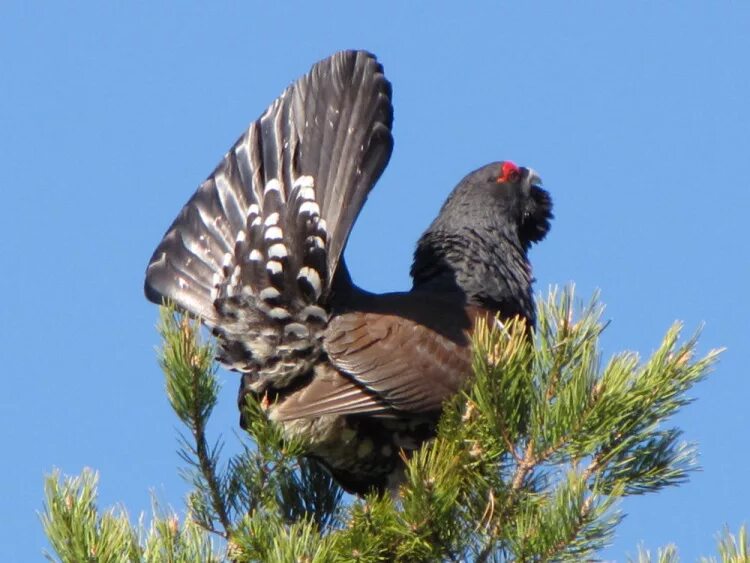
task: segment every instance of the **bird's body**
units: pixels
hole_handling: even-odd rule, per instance
[[[158,304],[167,297],[211,327],[219,343],[219,360],[242,375],[240,405],[249,392],[262,400],[269,418],[282,425],[287,434],[306,438],[309,455],[322,463],[345,489],[359,493],[391,486],[402,468],[402,452],[412,451],[433,435],[443,402],[457,392],[471,375],[470,338],[477,317],[522,317],[533,325],[532,276],[526,253],[531,243],[542,239],[550,226],[551,202],[533,171],[500,161],[483,167],[463,178],[418,244],[412,269],[413,287],[409,292],[375,295],[354,286],[342,258],[348,235],[365,199],[389,159],[392,147],[390,87],[373,55],[348,50],[316,64],[310,73],[293,84],[243,135],[183,209],[155,251],[147,270],[146,295]]]

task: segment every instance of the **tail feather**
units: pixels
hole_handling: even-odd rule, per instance
[[[392,148],[391,126],[393,117],[390,85],[382,75],[382,67],[371,58],[367,58],[367,64],[360,64],[360,59],[352,57],[334,58],[331,67],[317,67],[311,72],[309,86],[325,84],[325,96],[307,96],[307,109],[314,110],[319,121],[306,120],[303,138],[310,137],[312,142],[305,141],[301,146],[300,161],[302,172],[316,177],[321,187],[320,204],[322,216],[327,224],[331,240],[328,260],[331,273],[335,270],[352,225],[358,214],[372,185],[372,179],[379,177],[388,161]],[[348,80],[370,85],[366,88],[351,89]],[[341,159],[336,157],[341,154],[349,154],[355,158]],[[335,102],[324,105],[327,99]],[[317,168],[317,174],[311,171]]]
[[[390,87],[373,55],[348,50],[314,65],[311,71],[287,89],[246,131],[184,207],[153,254],[147,270],[145,289],[148,299],[158,303],[168,298],[184,309],[201,317],[218,334],[222,359],[236,370],[259,372],[259,387],[287,381],[305,371],[320,353],[320,334],[327,320],[327,300],[337,267],[345,268],[340,259],[353,224],[367,196],[386,165],[392,151]]]

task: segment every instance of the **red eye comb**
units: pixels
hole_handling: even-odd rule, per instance
[[[520,175],[520,171],[518,167],[514,162],[507,161],[502,164],[500,174],[497,179],[497,183],[509,182],[513,182],[517,180]]]

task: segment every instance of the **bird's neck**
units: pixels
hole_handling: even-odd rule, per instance
[[[525,248],[514,234],[499,231],[479,233],[471,229],[464,229],[460,232],[450,232],[439,230],[428,230],[419,241],[411,270],[414,291],[458,292],[462,294],[467,303],[481,306],[506,318],[520,315],[533,325],[535,319],[532,292],[532,275]]]

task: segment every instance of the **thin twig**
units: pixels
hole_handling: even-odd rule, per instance
[[[516,492],[520,490],[526,477],[536,464],[537,464],[538,460],[534,455],[534,449],[535,443],[532,438],[528,443],[524,453],[524,457],[520,461],[513,478],[511,487],[514,492]]]
[[[218,517],[225,531],[223,535],[225,539],[228,539],[231,531],[231,523],[229,518],[221,495],[220,488],[214,469],[213,463],[208,454],[208,448],[205,433],[204,422],[201,417],[200,408],[197,402],[193,402],[192,407],[191,417],[193,424],[192,432],[196,443],[196,454],[198,458],[200,470],[209,487],[211,502],[212,506]],[[199,392],[198,385],[199,375],[194,371],[193,384],[193,396],[197,397]]]

